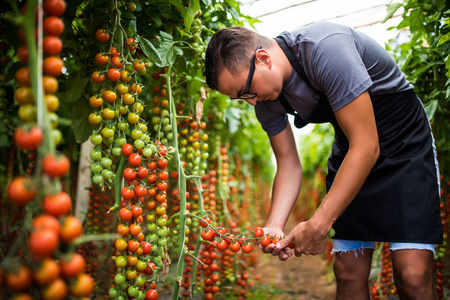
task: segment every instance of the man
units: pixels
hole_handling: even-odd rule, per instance
[[[291,128],[287,120],[287,113],[295,113],[295,125],[301,127],[308,123],[330,122],[335,128],[335,142],[328,162],[327,193],[320,206],[308,221],[299,223],[279,244],[260,248],[284,261],[292,255],[287,245],[294,239],[296,256],[323,253],[326,246],[327,234],[333,226],[336,232],[333,242],[335,256],[334,265],[337,286],[336,299],[369,299],[368,279],[375,241],[390,242],[395,282],[401,299],[437,299],[433,281],[432,263],[435,243],[442,243],[442,230],[439,207],[439,176],[430,127],[421,102],[415,95],[412,86],[386,51],[369,37],[346,26],[329,23],[318,23],[289,32],[284,32],[274,40],[241,27],[235,27],[219,30],[212,38],[207,49],[205,63],[205,75],[208,86],[231,98],[244,100],[254,106],[257,117],[268,136],[277,162],[277,171],[273,182],[272,204],[264,230],[266,234],[284,236],[283,229],[300,191],[302,176],[302,169]]]

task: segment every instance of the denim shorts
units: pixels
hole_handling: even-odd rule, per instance
[[[333,239],[333,248],[332,253],[339,252],[344,252],[353,251],[357,257],[358,253],[358,249],[361,254],[364,248],[376,249],[376,242],[368,241],[357,241],[349,240]],[[432,251],[434,257],[435,253],[435,244],[417,243],[393,242],[389,242],[389,248],[391,251],[408,249],[427,250]]]

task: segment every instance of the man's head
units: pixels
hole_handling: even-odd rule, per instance
[[[250,66],[250,62],[256,48],[259,45],[266,49],[272,48],[271,39],[260,35],[255,32],[245,28],[237,26],[220,30],[216,32],[210,41],[206,51],[205,64],[205,70],[204,74],[206,78],[206,82],[210,88],[217,90],[218,86],[218,77],[220,72],[224,69],[228,69],[233,75],[243,70],[248,70]]]

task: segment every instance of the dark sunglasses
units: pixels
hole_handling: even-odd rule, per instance
[[[250,66],[249,73],[246,85],[244,92],[243,92],[236,97],[234,98],[230,97],[230,99],[237,100],[237,99],[244,100],[250,99],[256,97],[258,93],[250,93],[249,91],[254,73],[255,69],[255,59],[256,51],[257,51],[263,47],[260,45],[256,48],[255,52],[252,57]]]

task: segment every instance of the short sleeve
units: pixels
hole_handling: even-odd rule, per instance
[[[259,102],[255,105],[255,113],[258,120],[262,126],[263,130],[267,133],[269,137],[273,137],[283,131],[286,127],[288,123],[288,118],[286,113],[284,109],[281,105],[277,100],[268,100]]]
[[[355,41],[351,35],[343,33],[336,33],[326,37],[309,49],[308,58],[308,66],[311,84],[323,92],[328,98],[333,111],[338,110],[354,100],[372,85],[372,81],[369,75],[357,48]]]

